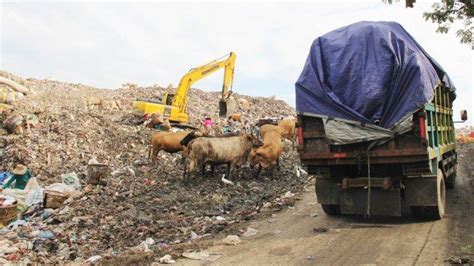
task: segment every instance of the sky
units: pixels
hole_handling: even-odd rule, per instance
[[[414,9],[406,9],[403,1],[391,5],[385,4],[380,0],[368,1],[322,1],[311,3],[264,3],[216,3],[98,2],[2,2],[0,6],[0,33],[1,43],[0,68],[23,77],[48,78],[75,83],[81,83],[97,87],[115,89],[128,82],[146,86],[156,84],[166,87],[169,83],[177,86],[180,79],[188,70],[234,51],[237,55],[233,90],[238,93],[256,96],[275,96],[295,106],[294,84],[302,70],[312,42],[315,38],[339,27],[363,20],[374,21],[395,21],[401,24],[448,73],[456,86],[458,97],[454,105],[454,119],[460,119],[459,111],[466,108],[472,118],[466,123],[474,126],[473,51],[469,45],[460,44],[453,29],[447,34],[435,33],[436,25],[423,19],[422,13],[431,9],[432,1],[417,1]],[[220,90],[224,71],[220,71],[198,82],[193,86],[208,91]]]

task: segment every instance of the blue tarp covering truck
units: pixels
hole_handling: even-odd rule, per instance
[[[301,74],[296,83],[296,105],[299,129],[298,133],[300,158],[310,173],[316,175],[316,196],[324,211],[329,214],[353,214],[401,216],[403,204],[417,217],[442,218],[445,211],[445,188],[453,186],[457,162],[452,114],[452,104],[456,96],[454,85],[440,65],[424,50],[402,26],[394,22],[359,22],[325,34],[314,41]]]

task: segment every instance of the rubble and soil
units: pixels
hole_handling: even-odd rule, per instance
[[[80,193],[57,209],[44,209],[40,206],[27,210],[26,224],[18,226],[14,229],[4,228],[0,230],[1,240],[0,245],[6,249],[0,255],[0,262],[28,262],[51,263],[98,261],[112,262],[118,258],[132,262],[142,261],[153,262],[170,254],[169,261],[180,256],[186,250],[200,250],[202,243],[198,240],[220,233],[231,235],[240,233],[238,229],[244,221],[250,220],[261,212],[271,212],[281,210],[286,205],[292,205],[297,197],[287,197],[301,190],[309,177],[295,173],[295,165],[299,165],[299,160],[295,149],[288,142],[281,160],[283,166],[272,176],[269,172],[254,180],[252,168],[242,167],[232,179],[233,186],[227,185],[220,180],[226,166],[218,168],[215,176],[197,174],[187,180],[182,180],[183,168],[181,164],[181,155],[160,152],[156,167],[148,160],[148,147],[153,130],[142,125],[141,117],[132,113],[133,100],[157,98],[169,89],[158,86],[140,87],[129,83],[118,89],[100,89],[89,86],[50,80],[23,79],[1,70],[1,75],[29,88],[34,92],[14,104],[15,112],[23,118],[22,134],[1,134],[0,139],[0,153],[3,171],[10,169],[18,162],[27,165],[42,187],[62,182],[61,175],[75,172],[81,180],[82,187]],[[248,100],[248,108],[239,111],[244,119],[253,124],[260,118],[291,116],[295,110],[282,101],[272,98],[244,96],[234,92],[235,98]],[[192,88],[188,104],[190,124],[199,127],[202,118],[210,115],[221,127],[225,122],[218,119],[218,108],[219,92],[206,92]],[[102,185],[86,185],[85,180],[88,165],[91,159],[109,167],[111,173]],[[105,103],[97,107],[96,102]]]

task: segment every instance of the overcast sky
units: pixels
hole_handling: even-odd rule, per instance
[[[158,84],[164,86],[172,83],[175,87],[183,74],[191,68],[234,51],[237,55],[234,83],[234,92],[258,96],[276,96],[294,106],[294,84],[301,71],[313,40],[328,31],[362,20],[380,21],[397,21],[439,62],[448,73],[458,89],[458,98],[455,103],[455,118],[459,118],[459,110],[468,108],[471,118],[469,124],[474,124],[473,67],[473,53],[470,46],[460,44],[453,29],[447,36],[435,33],[436,26],[422,18],[422,13],[430,8],[433,1],[417,1],[414,9],[405,9],[403,1],[393,5],[383,4],[381,0],[368,1],[303,3],[93,3],[18,3],[1,3],[1,47],[0,68],[24,77],[50,78],[70,82],[78,82],[102,88],[119,88],[125,81],[146,85]],[[223,73],[218,73],[194,85],[205,90],[220,90]]]

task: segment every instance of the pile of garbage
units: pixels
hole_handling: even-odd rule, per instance
[[[474,143],[474,127],[472,126],[464,126],[466,127],[456,129],[456,139],[457,143],[461,144],[465,144]]]
[[[12,112],[3,113],[2,123],[13,114],[20,117],[22,132],[6,132],[0,136],[0,155],[4,172],[20,163],[28,166],[37,182],[36,193],[36,201],[23,202],[17,221],[0,227],[0,262],[38,262],[42,263],[81,262],[112,259],[123,256],[139,256],[142,261],[153,262],[166,255],[176,258],[186,251],[199,249],[201,241],[220,233],[239,234],[242,223],[262,213],[282,210],[296,200],[295,194],[302,189],[308,177],[300,167],[297,152],[290,143],[286,143],[280,170],[264,173],[257,179],[253,177],[254,170],[247,167],[240,168],[230,181],[220,177],[227,171],[225,166],[217,168],[216,174],[195,175],[185,181],[181,179],[183,172],[180,154],[160,153],[156,165],[151,164],[148,158],[148,148],[153,129],[144,127],[141,118],[132,113],[133,100],[158,98],[173,87],[164,88],[159,86],[143,87],[128,83],[116,90],[100,89],[82,85],[49,80],[22,79],[4,72],[0,74],[23,84],[34,92],[17,101]],[[283,117],[293,115],[295,110],[283,102],[272,98],[243,96],[235,93],[234,98],[246,100],[247,104],[238,111],[244,120],[254,123],[263,117]],[[212,117],[217,123],[219,92],[206,92],[192,88],[188,104],[190,124],[199,128],[204,117]],[[95,180],[91,180],[91,166],[101,166],[103,175]],[[67,196],[62,198],[50,192],[50,200],[45,195],[46,191],[55,191]],[[51,206],[51,198],[60,200]],[[44,193],[38,196],[38,188]]]

